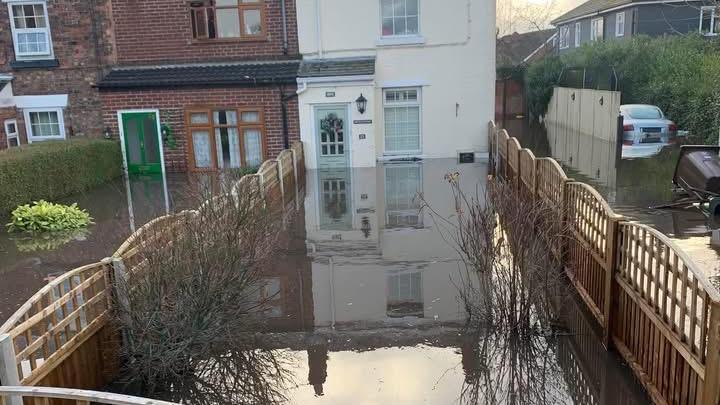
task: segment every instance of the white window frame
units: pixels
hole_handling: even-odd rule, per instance
[[[391,88],[383,88],[382,94],[383,102],[383,149],[385,155],[418,155],[422,153],[423,143],[423,130],[422,87],[393,87]],[[385,111],[386,107],[403,107],[401,106],[412,107],[418,107],[419,111],[418,128],[418,142],[419,148],[415,150],[386,151],[385,147]],[[386,98],[386,93],[394,91],[406,91],[409,90],[417,90],[417,100],[413,101],[388,102]]]
[[[8,148],[12,147],[10,143],[11,138],[12,139],[16,139],[17,141],[17,146],[21,145],[20,144],[19,131],[18,125],[16,119],[8,119],[4,121],[4,127],[6,136],[6,140]],[[11,137],[11,133],[8,128],[9,124],[13,124],[15,127],[15,131],[13,135]]]
[[[421,0],[413,0],[417,2],[417,32],[413,34],[397,34],[385,35],[383,32],[383,24],[384,18],[383,11],[383,7],[382,3],[386,0],[379,0],[380,10],[379,8],[380,20],[380,37],[385,39],[402,38],[418,38],[422,36],[421,17]],[[405,17],[407,20],[407,12]]]
[[[64,121],[63,108],[53,108],[47,107],[45,108],[28,108],[23,110],[28,143],[39,142],[51,140],[67,140]],[[58,123],[61,136],[34,136],[32,130],[32,125],[29,114],[34,112],[56,112],[58,116]]]
[[[576,22],[575,25],[575,48],[580,47],[581,43],[581,38],[582,28],[581,30],[582,25],[581,22]]]
[[[559,32],[560,39],[559,40],[559,44],[560,49],[566,49],[570,47],[569,41],[570,39],[570,26],[568,25],[564,25],[560,27]]]
[[[713,6],[703,6],[700,10],[700,14],[699,31],[701,35],[708,36],[716,36],[720,35],[716,32],[718,29],[716,26],[720,25],[720,17],[717,7]],[[710,32],[704,33],[702,31],[702,27],[704,16],[706,12],[710,12]]]
[[[22,61],[27,60],[43,60],[54,59],[54,50],[50,23],[47,6],[47,0],[4,0],[8,6],[8,13],[11,25],[12,37],[15,55],[16,60]],[[20,29],[16,28],[13,10],[13,6],[21,6],[23,5],[42,5],[44,12],[46,27],[42,28]],[[47,34],[48,46],[48,52],[20,53],[17,37],[19,33],[29,33],[32,32],[41,32]]]
[[[615,36],[618,37],[623,37],[625,34],[625,18],[626,14],[624,10],[620,12],[616,13],[615,24]]]
[[[604,40],[604,17],[598,17],[600,18],[595,18],[591,20],[590,39],[592,41]],[[598,26],[600,29],[600,35],[598,38]]]

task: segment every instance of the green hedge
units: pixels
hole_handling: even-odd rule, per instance
[[[552,94],[552,87],[557,84],[561,71],[570,67],[585,68],[589,72],[611,71],[613,67],[617,75],[619,87],[625,104],[642,103],[657,105],[684,130],[689,130],[696,141],[716,143],[720,126],[720,51],[720,40],[704,38],[697,35],[658,38],[638,37],[621,41],[606,41],[586,44],[577,50],[558,56],[552,56],[529,67],[526,78],[529,109],[534,117],[544,114]]]
[[[66,141],[43,142],[0,151],[0,217],[5,217],[19,205],[43,199],[51,201],[90,189],[122,175],[122,158],[119,142],[96,139],[74,139]]]

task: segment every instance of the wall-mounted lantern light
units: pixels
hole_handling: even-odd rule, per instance
[[[104,132],[104,138],[109,140],[110,139],[112,138],[112,131],[110,127],[105,127]]]
[[[360,97],[356,100],[357,108],[359,113],[363,115],[366,110],[367,106],[367,102],[368,100],[364,97],[362,93],[361,93]]]

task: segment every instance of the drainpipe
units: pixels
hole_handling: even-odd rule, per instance
[[[298,95],[294,92],[286,96],[282,85],[279,86],[281,104],[281,108],[283,131],[283,141],[284,149],[289,149],[290,145],[289,138],[289,133],[288,110],[288,101],[292,99]]]
[[[281,9],[283,29],[283,55],[288,55],[289,50],[288,37],[287,15],[286,4],[286,0],[281,0]]]
[[[323,57],[322,33],[321,14],[321,0],[315,0],[316,18],[316,30],[317,50],[318,56],[321,60]]]

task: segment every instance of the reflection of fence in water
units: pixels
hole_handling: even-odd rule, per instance
[[[529,194],[556,207],[559,220],[571,229],[572,236],[560,250],[563,266],[583,301],[596,319],[603,332],[603,341],[606,346],[614,345],[628,363],[655,402],[679,404],[717,404],[720,400],[720,295],[699,267],[663,234],[647,226],[623,221],[622,217],[615,215],[605,200],[591,186],[569,180],[554,159],[535,159],[535,165],[526,163],[520,167],[520,173],[515,173],[509,162],[521,159],[517,141],[498,131],[491,125],[490,137],[497,136],[497,156],[491,158],[499,164],[494,170],[500,175],[511,173],[507,178],[512,181],[516,176],[535,179],[535,189]],[[513,182],[514,186],[526,188],[530,182]],[[522,173],[522,167],[535,172],[531,175]],[[518,157],[508,156],[516,151]]]

